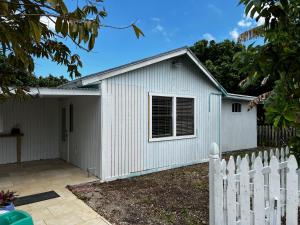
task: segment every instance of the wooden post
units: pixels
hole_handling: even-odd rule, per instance
[[[222,225],[223,217],[223,180],[221,170],[221,164],[219,156],[219,148],[217,144],[213,143],[211,146],[210,154],[209,159],[209,224],[212,225]]]
[[[21,163],[21,135],[17,135],[16,138],[16,142],[17,156],[17,164],[20,165]]]

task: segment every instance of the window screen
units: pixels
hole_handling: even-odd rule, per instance
[[[233,103],[232,106],[232,112],[241,112],[241,104],[239,103]]]
[[[166,137],[172,136],[173,134],[172,129],[173,131],[172,120],[172,97],[152,96],[152,136],[153,138]]]
[[[176,136],[193,135],[194,133],[194,99],[192,98],[176,98]]]

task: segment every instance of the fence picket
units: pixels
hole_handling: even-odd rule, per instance
[[[287,146],[285,150],[286,160],[286,162],[289,158],[289,147]]]
[[[250,201],[249,174],[249,163],[247,159],[248,158],[243,158],[241,163],[240,170],[241,168],[240,179],[240,198],[241,218],[241,224],[244,225],[250,225]]]
[[[254,169],[254,165],[256,157],[255,153],[253,152],[251,155],[251,169]]]
[[[265,146],[281,147],[286,145],[290,138],[296,135],[295,132],[295,128],[274,128],[274,126],[270,125],[258,125],[257,132],[258,130],[257,135],[258,145]]]
[[[293,155],[289,155],[289,151],[288,147],[269,151],[259,152],[258,155],[252,153],[250,158],[247,154],[245,157],[237,156],[236,160],[231,156],[228,162],[219,159],[219,152],[218,147],[215,143],[210,155],[209,165],[210,199],[210,225],[281,225],[281,218],[286,217],[286,225],[294,225],[298,224],[298,190],[300,180],[298,177],[300,172],[297,169],[297,161]]]
[[[270,161],[270,167],[271,171],[269,177],[269,192],[270,212],[270,220],[273,222],[270,224],[279,225],[280,225],[281,217],[280,190],[280,176],[278,171],[279,169],[279,163],[276,157],[273,155]]]
[[[296,170],[298,167],[297,162],[294,156],[292,154],[289,158],[288,162],[288,166],[287,179],[287,197],[286,202],[287,200],[286,213],[286,224],[289,225],[297,225],[298,223],[298,173],[297,174]]]
[[[231,156],[228,163],[227,168],[228,172],[227,181],[228,185],[227,186],[227,209],[231,209],[226,212],[228,212],[227,223],[229,225],[236,225],[236,210],[237,206],[236,201],[236,191],[235,170],[235,165],[234,158]]]
[[[278,160],[280,157],[279,149],[277,147],[275,150],[275,155]]]
[[[280,179],[281,195],[281,200],[282,202],[286,202],[286,175],[285,177],[286,172],[286,168],[281,168],[280,171]],[[285,153],[284,148],[281,148],[280,151],[280,158],[279,160],[282,164],[285,160]],[[282,216],[285,216],[285,207],[281,207],[281,212]]]
[[[254,224],[257,225],[265,225],[265,216],[264,209],[265,211],[264,202],[264,177],[262,173],[263,166],[262,161],[260,157],[257,157],[254,163],[254,168],[256,172],[255,173],[253,181],[254,185],[254,200],[253,204],[254,216]]]
[[[268,164],[268,152],[266,151],[264,151],[263,158],[264,166],[267,166]]]
[[[223,200],[223,219],[224,225],[227,225],[227,213],[228,215],[227,206],[227,187],[226,170],[226,160],[224,159],[222,159],[221,164],[221,170],[222,178],[223,184],[222,182],[223,188],[222,187],[223,194],[222,192]]]

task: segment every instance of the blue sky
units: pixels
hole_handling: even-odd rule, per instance
[[[117,66],[146,57],[183,46],[189,46],[202,39],[213,39],[218,42],[227,39],[235,39],[239,33],[255,25],[253,21],[243,16],[243,6],[238,6],[238,0],[185,0],[183,1],[175,0],[105,0],[104,5],[108,13],[108,17],[102,23],[117,26],[125,26],[138,19],[137,24],[145,34],[145,37],[138,40],[131,29],[125,30],[116,30],[107,28],[100,30],[100,34],[96,41],[95,47],[92,52],[87,53],[74,45],[70,44],[72,51],[80,55],[83,62],[83,66],[80,70],[83,76]],[[63,75],[68,78],[67,68],[45,60],[36,60],[35,74],[45,76],[49,74],[57,76]],[[71,4],[75,4],[73,0]]]

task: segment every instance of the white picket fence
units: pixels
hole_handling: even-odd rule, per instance
[[[286,217],[286,225],[298,225],[298,183],[297,162],[294,156],[289,154],[288,148],[259,152],[256,156],[254,152],[250,158],[247,154],[243,159],[239,156],[235,159],[231,156],[229,161],[219,159],[219,150],[218,145],[213,143],[210,155],[209,168],[210,217],[209,225],[281,225],[281,219]]]

